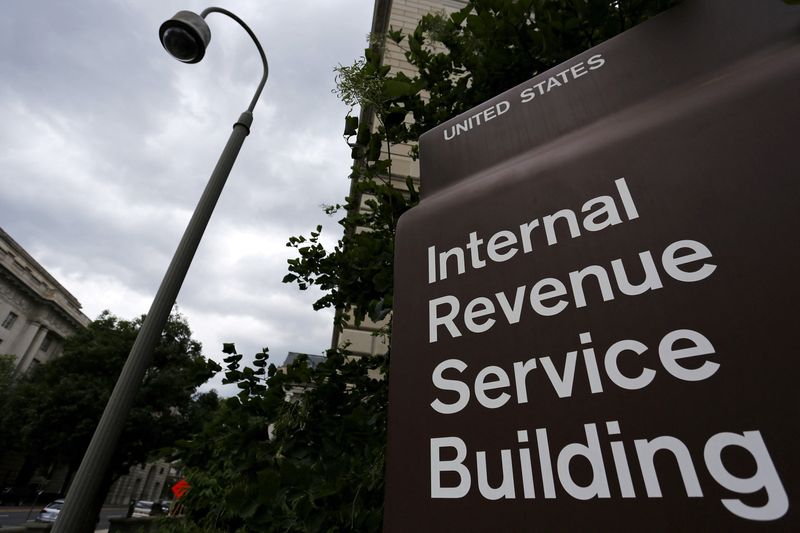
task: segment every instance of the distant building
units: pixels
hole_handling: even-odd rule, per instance
[[[300,358],[305,356],[307,364],[312,368],[315,368],[326,359],[324,356],[317,355],[305,354],[294,352],[288,352],[287,356],[281,368],[289,366]]]
[[[23,373],[33,366],[56,357],[61,353],[64,339],[90,323],[90,319],[81,312],[81,306],[77,299],[71,294],[15,241],[0,227],[0,354],[9,354],[15,356],[15,372]]]
[[[127,475],[123,476],[116,480],[109,490],[106,499],[106,504],[128,504],[130,500],[145,500],[154,501],[173,498],[170,488],[180,479],[180,472],[171,462],[159,461],[132,467]]]
[[[391,72],[402,72],[410,77],[416,76],[416,70],[405,58],[407,39],[399,45],[383,38],[389,29],[400,30],[406,35],[412,34],[421,18],[428,13],[452,13],[461,9],[466,5],[466,0],[375,0],[370,33],[381,38],[372,40],[374,50],[381,54],[382,63],[391,68]],[[343,348],[355,355],[369,355],[384,354],[389,350],[385,330],[388,324],[388,318],[377,323],[367,318],[358,325],[351,320],[341,331],[334,327],[332,342],[332,348]],[[416,187],[419,187],[419,162],[412,159],[410,155],[411,148],[410,144],[392,145],[392,175],[388,177],[398,189],[405,189],[406,176],[413,178]],[[377,127],[375,116],[370,110],[364,109],[358,122],[372,124],[373,128]]]
[[[0,354],[14,355],[15,361],[15,373],[21,374],[36,366],[58,357],[61,353],[64,340],[79,329],[88,326],[90,319],[82,313],[79,301],[71,294],[29,254],[0,227]],[[107,503],[127,504],[130,499],[157,500],[171,497],[167,486],[177,481],[177,470],[168,462],[154,462],[131,468],[130,472],[116,481],[107,495]],[[34,487],[49,494],[62,494],[70,481],[68,469],[58,464],[45,472],[24,468],[25,458],[18,453],[0,454],[0,488],[8,486],[21,486]]]
[[[46,362],[60,355],[65,338],[90,324],[90,319],[81,312],[81,306],[77,299],[71,294],[8,234],[0,227],[0,354],[13,355],[15,374],[21,374],[38,364]],[[53,470],[45,475],[35,474],[25,467],[25,457],[16,453],[2,453],[0,457],[0,487],[24,485],[34,485],[39,489],[48,492],[60,492],[67,481],[67,470],[63,468]]]
[[[287,368],[294,363],[300,358],[304,358],[307,365],[312,368],[315,368],[326,359],[324,356],[299,353],[295,352],[289,352],[283,364],[278,369],[278,371],[285,373]],[[302,394],[308,389],[309,385],[303,383],[289,384],[285,388],[285,400],[291,402],[297,401]]]

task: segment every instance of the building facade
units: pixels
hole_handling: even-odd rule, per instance
[[[284,362],[278,369],[279,372],[286,373],[288,367],[295,363],[300,358],[304,358],[307,365],[311,368],[315,368],[326,359],[324,356],[300,353],[296,352],[288,352],[287,356]],[[285,401],[290,402],[295,402],[308,388],[308,384],[295,383],[285,385]],[[271,436],[271,428],[270,433]]]
[[[79,301],[70,293],[6,232],[0,227],[0,354],[14,356],[14,374],[21,374],[60,355],[64,340],[79,329],[88,326],[90,319],[82,313]],[[158,500],[168,497],[170,482],[179,475],[171,463],[155,462],[133,467],[129,473],[116,481],[109,492],[106,502],[116,504],[127,504],[130,499]],[[49,494],[62,494],[69,482],[67,468],[58,465],[47,472],[28,472],[24,467],[24,458],[19,454],[0,454],[0,487],[32,486]]]
[[[87,326],[91,320],[82,313],[80,302],[68,291],[0,227],[0,354],[14,355],[15,373],[21,373],[36,365],[56,357],[61,353],[64,339],[76,331]]]
[[[180,471],[170,462],[158,461],[132,467],[128,474],[117,479],[111,487],[106,498],[106,503],[116,505],[126,505],[132,500],[144,500],[155,501],[167,499],[172,499],[171,487],[180,479]]]
[[[19,375],[60,355],[65,339],[90,323],[90,319],[82,313],[79,301],[70,293],[18,243],[0,227],[0,355],[13,355],[14,374]],[[12,487],[26,484],[49,493],[58,493],[65,487],[67,471],[62,468],[43,474],[25,469],[25,458],[18,453],[1,453],[0,458],[0,487]]]
[[[383,64],[391,67],[391,72],[402,72],[411,78],[417,74],[416,70],[407,60],[405,56],[407,46],[405,41],[398,45],[384,37],[388,30],[402,30],[403,34],[412,34],[422,17],[429,13],[452,13],[464,7],[467,0],[375,0],[373,18],[370,33],[380,38],[373,40],[381,54]],[[334,328],[332,346],[346,349],[355,355],[373,355],[386,353],[388,349],[388,340],[384,333],[389,319],[376,323],[367,318],[357,326],[354,322],[348,323],[340,332]],[[411,158],[411,144],[392,145],[392,184],[399,189],[405,189],[406,177],[412,177],[416,186],[419,186],[419,162]],[[376,120],[369,110],[362,110],[360,123],[369,123],[376,127]]]

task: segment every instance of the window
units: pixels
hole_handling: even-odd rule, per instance
[[[12,311],[13,312],[10,312],[2,323],[2,327],[6,329],[11,329],[13,326],[15,322],[18,317],[18,315]]]
[[[51,345],[52,341],[52,336],[48,333],[47,333],[41,343],[40,348],[41,351],[47,351]]]

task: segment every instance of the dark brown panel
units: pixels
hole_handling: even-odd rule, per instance
[[[385,531],[732,531],[800,529],[797,495],[800,488],[797,324],[800,161],[797,154],[800,82],[799,9],[763,0],[697,0],[670,11],[428,133],[422,142],[424,201],[401,219],[396,246],[396,290],[390,385],[390,422]],[[599,54],[605,64],[521,104],[520,92]],[[507,100],[509,110],[446,141],[444,136],[454,125]],[[553,480],[551,496],[541,458],[545,430]],[[513,483],[496,492],[503,482],[502,451],[507,450]],[[433,384],[438,365],[452,361],[441,386]],[[458,387],[469,387],[469,400],[463,408],[452,407],[459,398]],[[480,459],[486,457],[489,489],[481,489]],[[470,472],[468,490],[462,495],[450,490],[466,479],[458,470]],[[445,280],[438,261],[451,249]],[[431,406],[436,399],[456,412],[445,414]],[[457,442],[463,442],[466,458],[456,462]],[[485,383],[483,404],[479,402],[476,381]],[[515,364],[525,386],[524,398],[515,378]],[[450,324],[445,318],[456,302],[459,308]],[[565,210],[575,214],[573,237]],[[457,273],[458,254],[463,255],[464,273]],[[443,475],[431,475],[438,457]],[[609,278],[603,288],[592,273]],[[436,269],[428,266],[432,246]],[[529,455],[531,476],[523,473]]]

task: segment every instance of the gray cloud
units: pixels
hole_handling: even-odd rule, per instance
[[[0,31],[0,224],[80,299],[90,317],[107,308],[126,318],[145,312],[236,118],[249,102],[260,74],[260,59],[246,34],[232,21],[216,14],[208,16],[213,38],[205,59],[197,65],[183,65],[169,58],[156,39],[159,24],[180,9],[202,10],[207,5],[196,1],[137,2],[133,0],[83,0],[67,3],[5,0]],[[251,354],[267,344],[278,362],[288,350],[320,353],[330,341],[331,315],[312,311],[314,295],[281,283],[291,251],[284,245],[289,236],[306,232],[321,222],[329,239],[338,235],[338,226],[319,209],[320,204],[340,201],[347,192],[350,160],[340,133],[347,108],[330,93],[334,85],[332,67],[361,55],[371,17],[372,2],[368,0],[236,2],[226,5],[246,21],[261,39],[270,61],[270,79],[254,114],[256,118],[177,301],[209,355],[218,356],[221,343],[235,341],[241,352]]]

